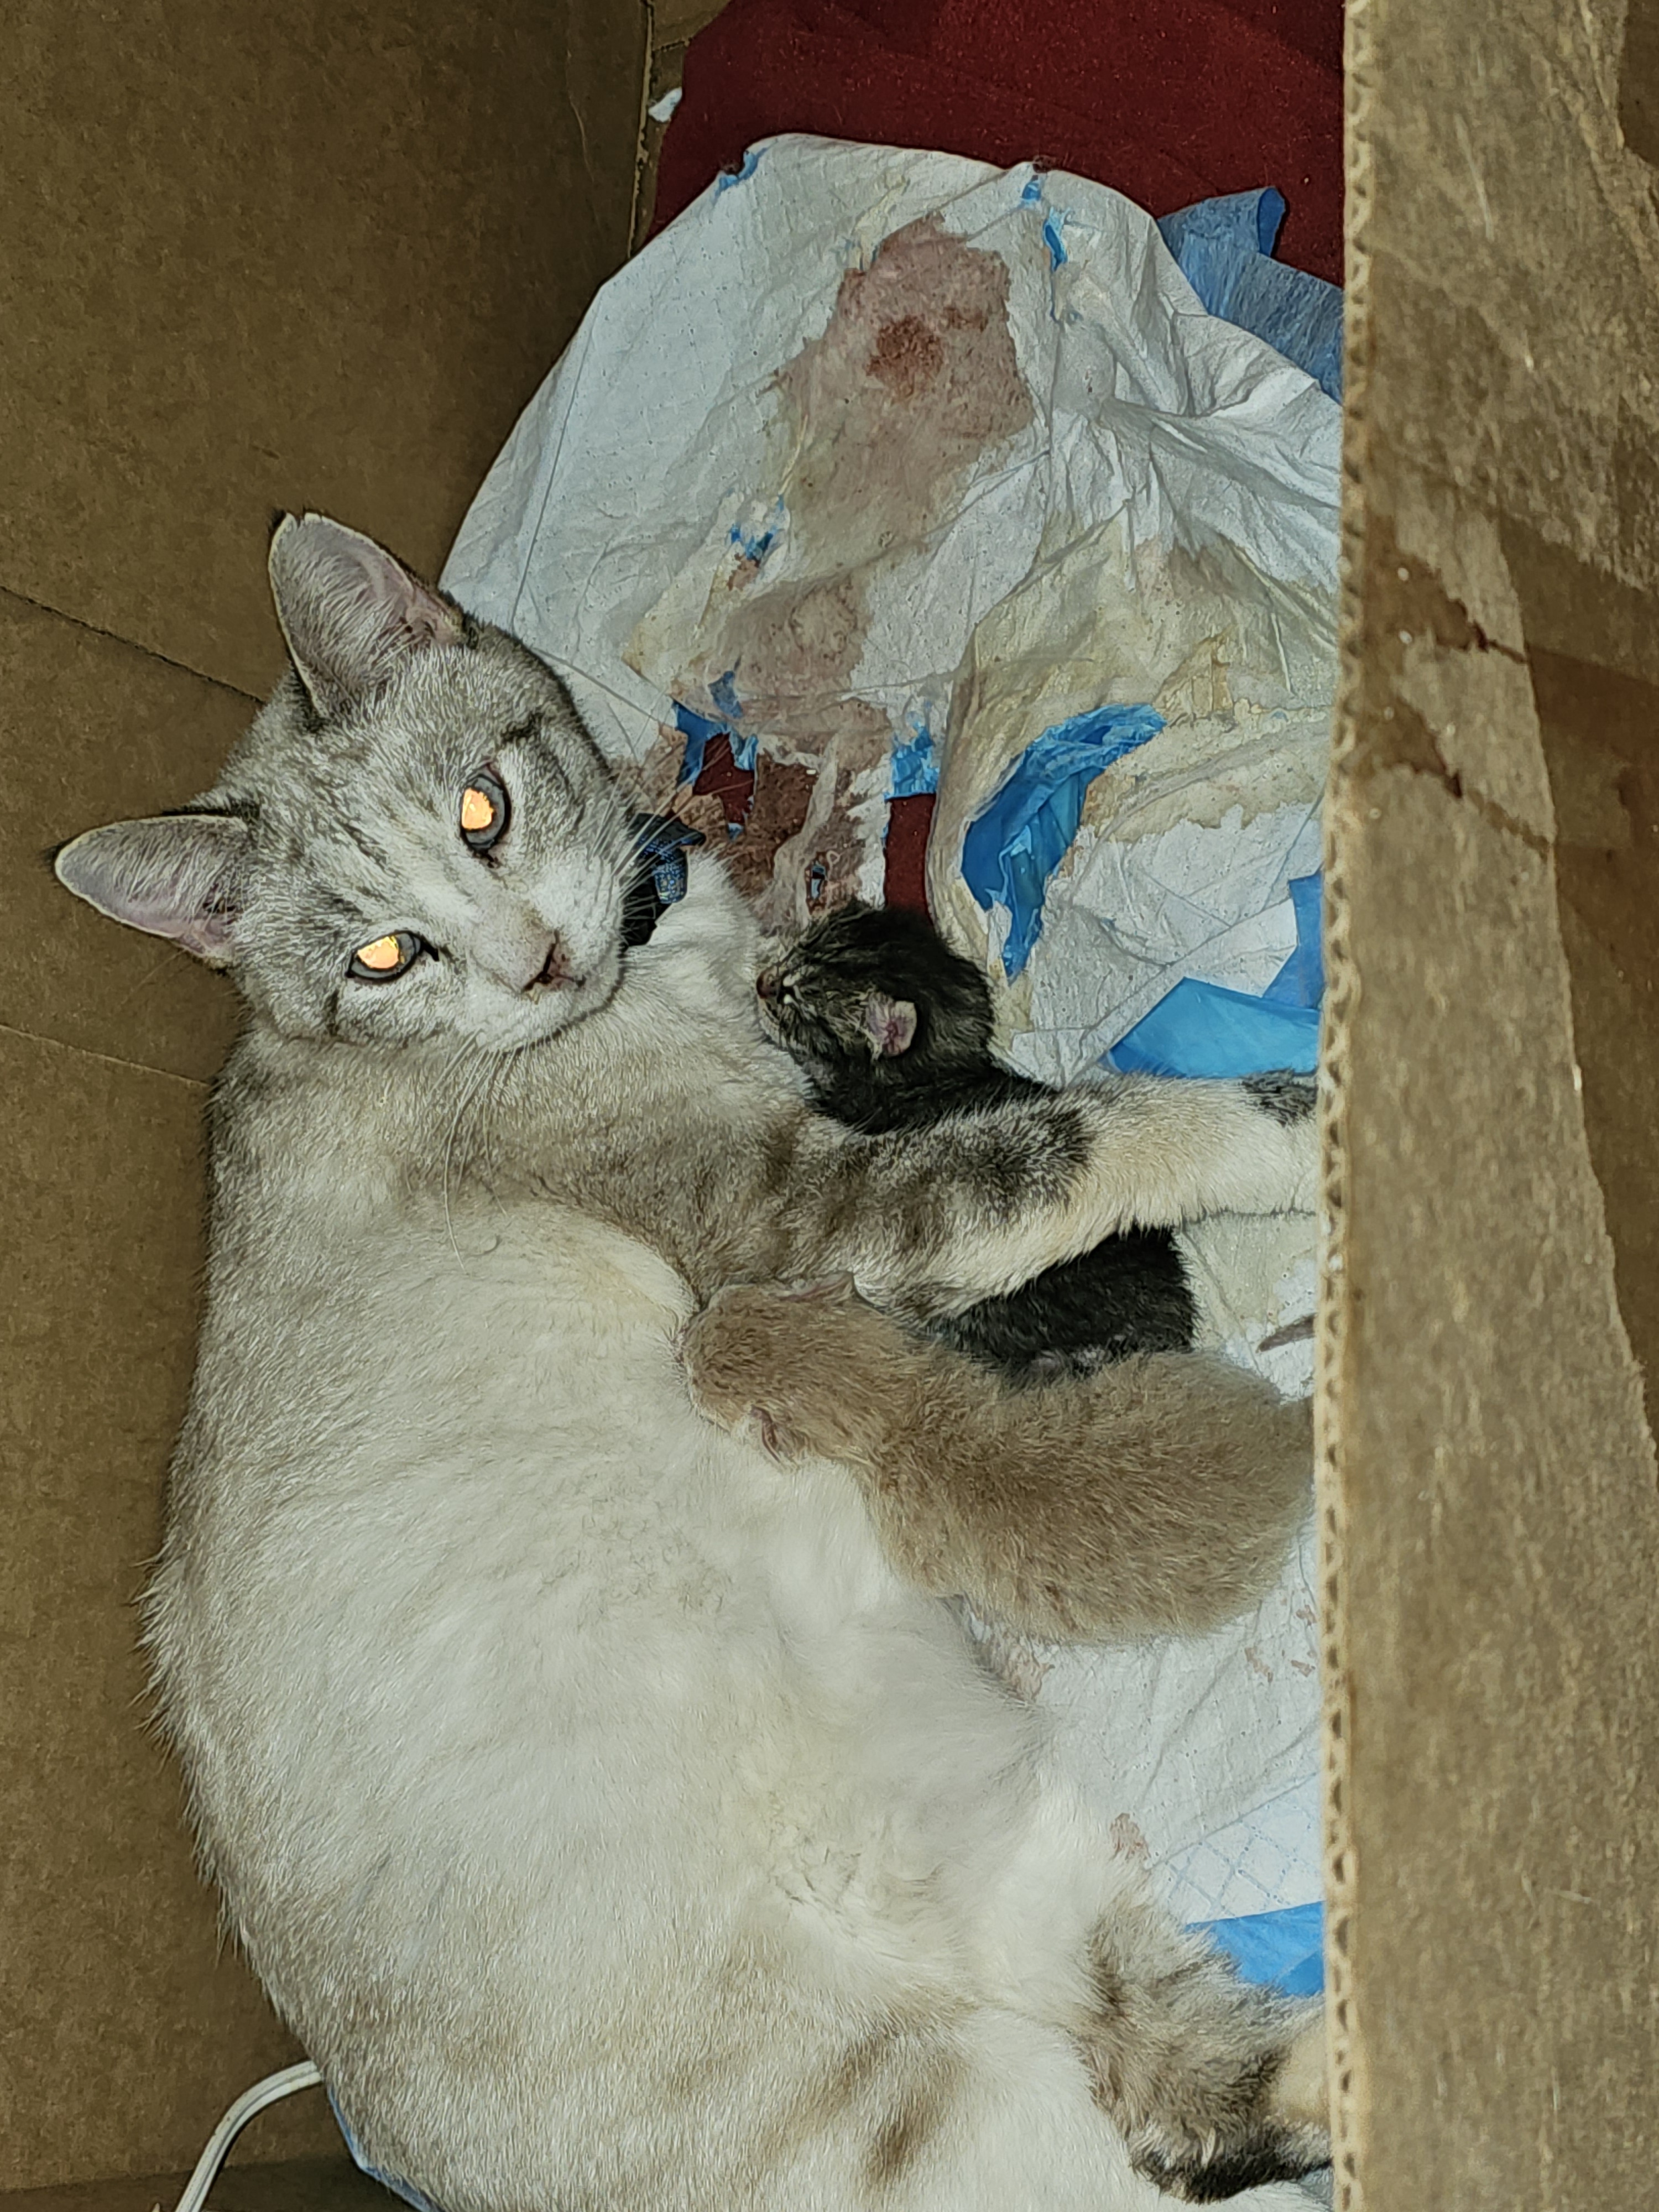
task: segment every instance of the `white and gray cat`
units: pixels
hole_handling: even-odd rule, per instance
[[[1135,1081],[1023,1102],[969,1125],[862,1138],[806,1109],[796,1070],[754,1024],[754,925],[715,860],[701,857],[648,944],[623,951],[631,855],[625,804],[554,675],[519,642],[471,620],[355,532],[313,516],[279,526],[270,565],[294,665],[210,793],[182,812],[90,832],[58,855],[61,879],[98,908],[234,971],[250,1016],[212,1101],[210,1253],[198,1364],[146,1618],[160,1703],[230,1923],[373,2160],[452,2211],[1105,2212],[1249,2190],[1263,2207],[1326,2154],[1322,2018],[1250,1987],[1171,1923],[1049,1765],[1037,1718],[980,1668],[951,1612],[895,1570],[854,1475],[831,1460],[780,1458],[692,1409],[678,1346],[696,1306],[723,1286],[850,1275],[875,1301],[921,1317],[959,1310],[1131,1224],[1312,1203],[1313,1131],[1230,1086]]]

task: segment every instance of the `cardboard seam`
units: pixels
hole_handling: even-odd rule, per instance
[[[155,651],[153,647],[104,628],[84,618],[0,581],[0,597],[129,650],[247,702],[256,709],[262,702],[259,697],[194,666]]]
[[[185,1086],[205,1096],[210,1087],[208,1079],[188,1076],[138,1060],[102,1052],[42,1032],[38,1032],[0,1021],[0,1036],[61,1051],[81,1059],[150,1075]]]
[[[1364,521],[1364,425],[1370,367],[1370,273],[1368,235],[1376,180],[1370,124],[1375,66],[1370,0],[1352,0],[1345,21],[1345,401],[1339,547],[1338,677],[1333,707],[1331,764],[1323,826],[1325,1000],[1322,1025],[1319,1085],[1322,1161],[1314,1418],[1322,1648],[1322,1735],[1325,1982],[1334,2212],[1364,2212],[1363,2137],[1366,2100],[1352,1949],[1358,1875],[1349,1811],[1353,1713],[1350,1674],[1342,1408],[1349,1314],[1346,1208],[1349,1037],[1359,988],[1350,937],[1345,842],[1337,820],[1348,765],[1358,744],[1357,719],[1363,679],[1361,585]]]
[[[650,163],[648,141],[650,129],[649,104],[658,46],[653,0],[642,0],[645,33],[635,132],[635,149],[628,226],[629,251],[630,258],[642,242],[641,198]],[[645,220],[648,224],[650,210],[645,210]]]

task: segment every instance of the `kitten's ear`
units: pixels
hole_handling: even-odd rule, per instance
[[[461,615],[443,596],[419,580],[374,541],[322,515],[284,516],[270,543],[269,569],[276,611],[293,662],[319,714],[328,718],[390,678],[406,658],[433,647],[458,645],[465,635]]]
[[[876,1057],[900,1056],[913,1044],[917,1029],[917,1012],[913,1003],[891,999],[882,994],[872,994],[865,1002],[864,1020]]]
[[[230,961],[229,931],[243,901],[249,836],[247,823],[234,816],[184,814],[113,823],[78,836],[56,854],[54,871],[64,886],[102,913],[136,929],[171,939],[211,966],[222,967]]]

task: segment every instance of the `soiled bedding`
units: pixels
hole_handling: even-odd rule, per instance
[[[464,526],[443,580],[467,606],[520,632],[561,670],[610,756],[633,774],[643,807],[674,811],[726,846],[738,878],[774,926],[798,923],[849,895],[882,896],[895,811],[931,803],[926,889],[936,920],[997,984],[1004,1049],[1032,1073],[1075,1080],[1104,1061],[1206,1073],[1311,1063],[1316,1039],[1318,829],[1333,682],[1340,410],[1310,378],[1248,332],[1206,313],[1147,216],[1101,185],[1028,165],[1006,171],[941,155],[781,137],[753,149],[607,286],[498,459]],[[1309,1907],[1319,1896],[1316,1628],[1310,1531],[1259,1613],[1209,1638],[1086,1653],[996,1645],[1012,1679],[1052,1716],[1060,1753],[1104,1814],[1118,1848],[1146,1859],[1185,1918],[1208,1921]],[[1187,1238],[1208,1339],[1291,1390],[1310,1385],[1314,1223],[1218,1218]]]

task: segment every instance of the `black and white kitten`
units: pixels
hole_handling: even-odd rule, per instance
[[[757,978],[762,1025],[803,1067],[817,1110],[868,1135],[933,1127],[954,1117],[990,1115],[1013,1102],[1045,1095],[1048,1087],[1002,1065],[992,1053],[993,1013],[989,987],[971,963],[951,951],[925,917],[900,909],[877,910],[854,901],[815,923]],[[1018,1382],[1096,1372],[1108,1362],[1136,1354],[1191,1349],[1196,1310],[1182,1257],[1169,1228],[1120,1231],[1079,1257],[1048,1268],[1026,1285],[928,1325],[928,1334]]]

